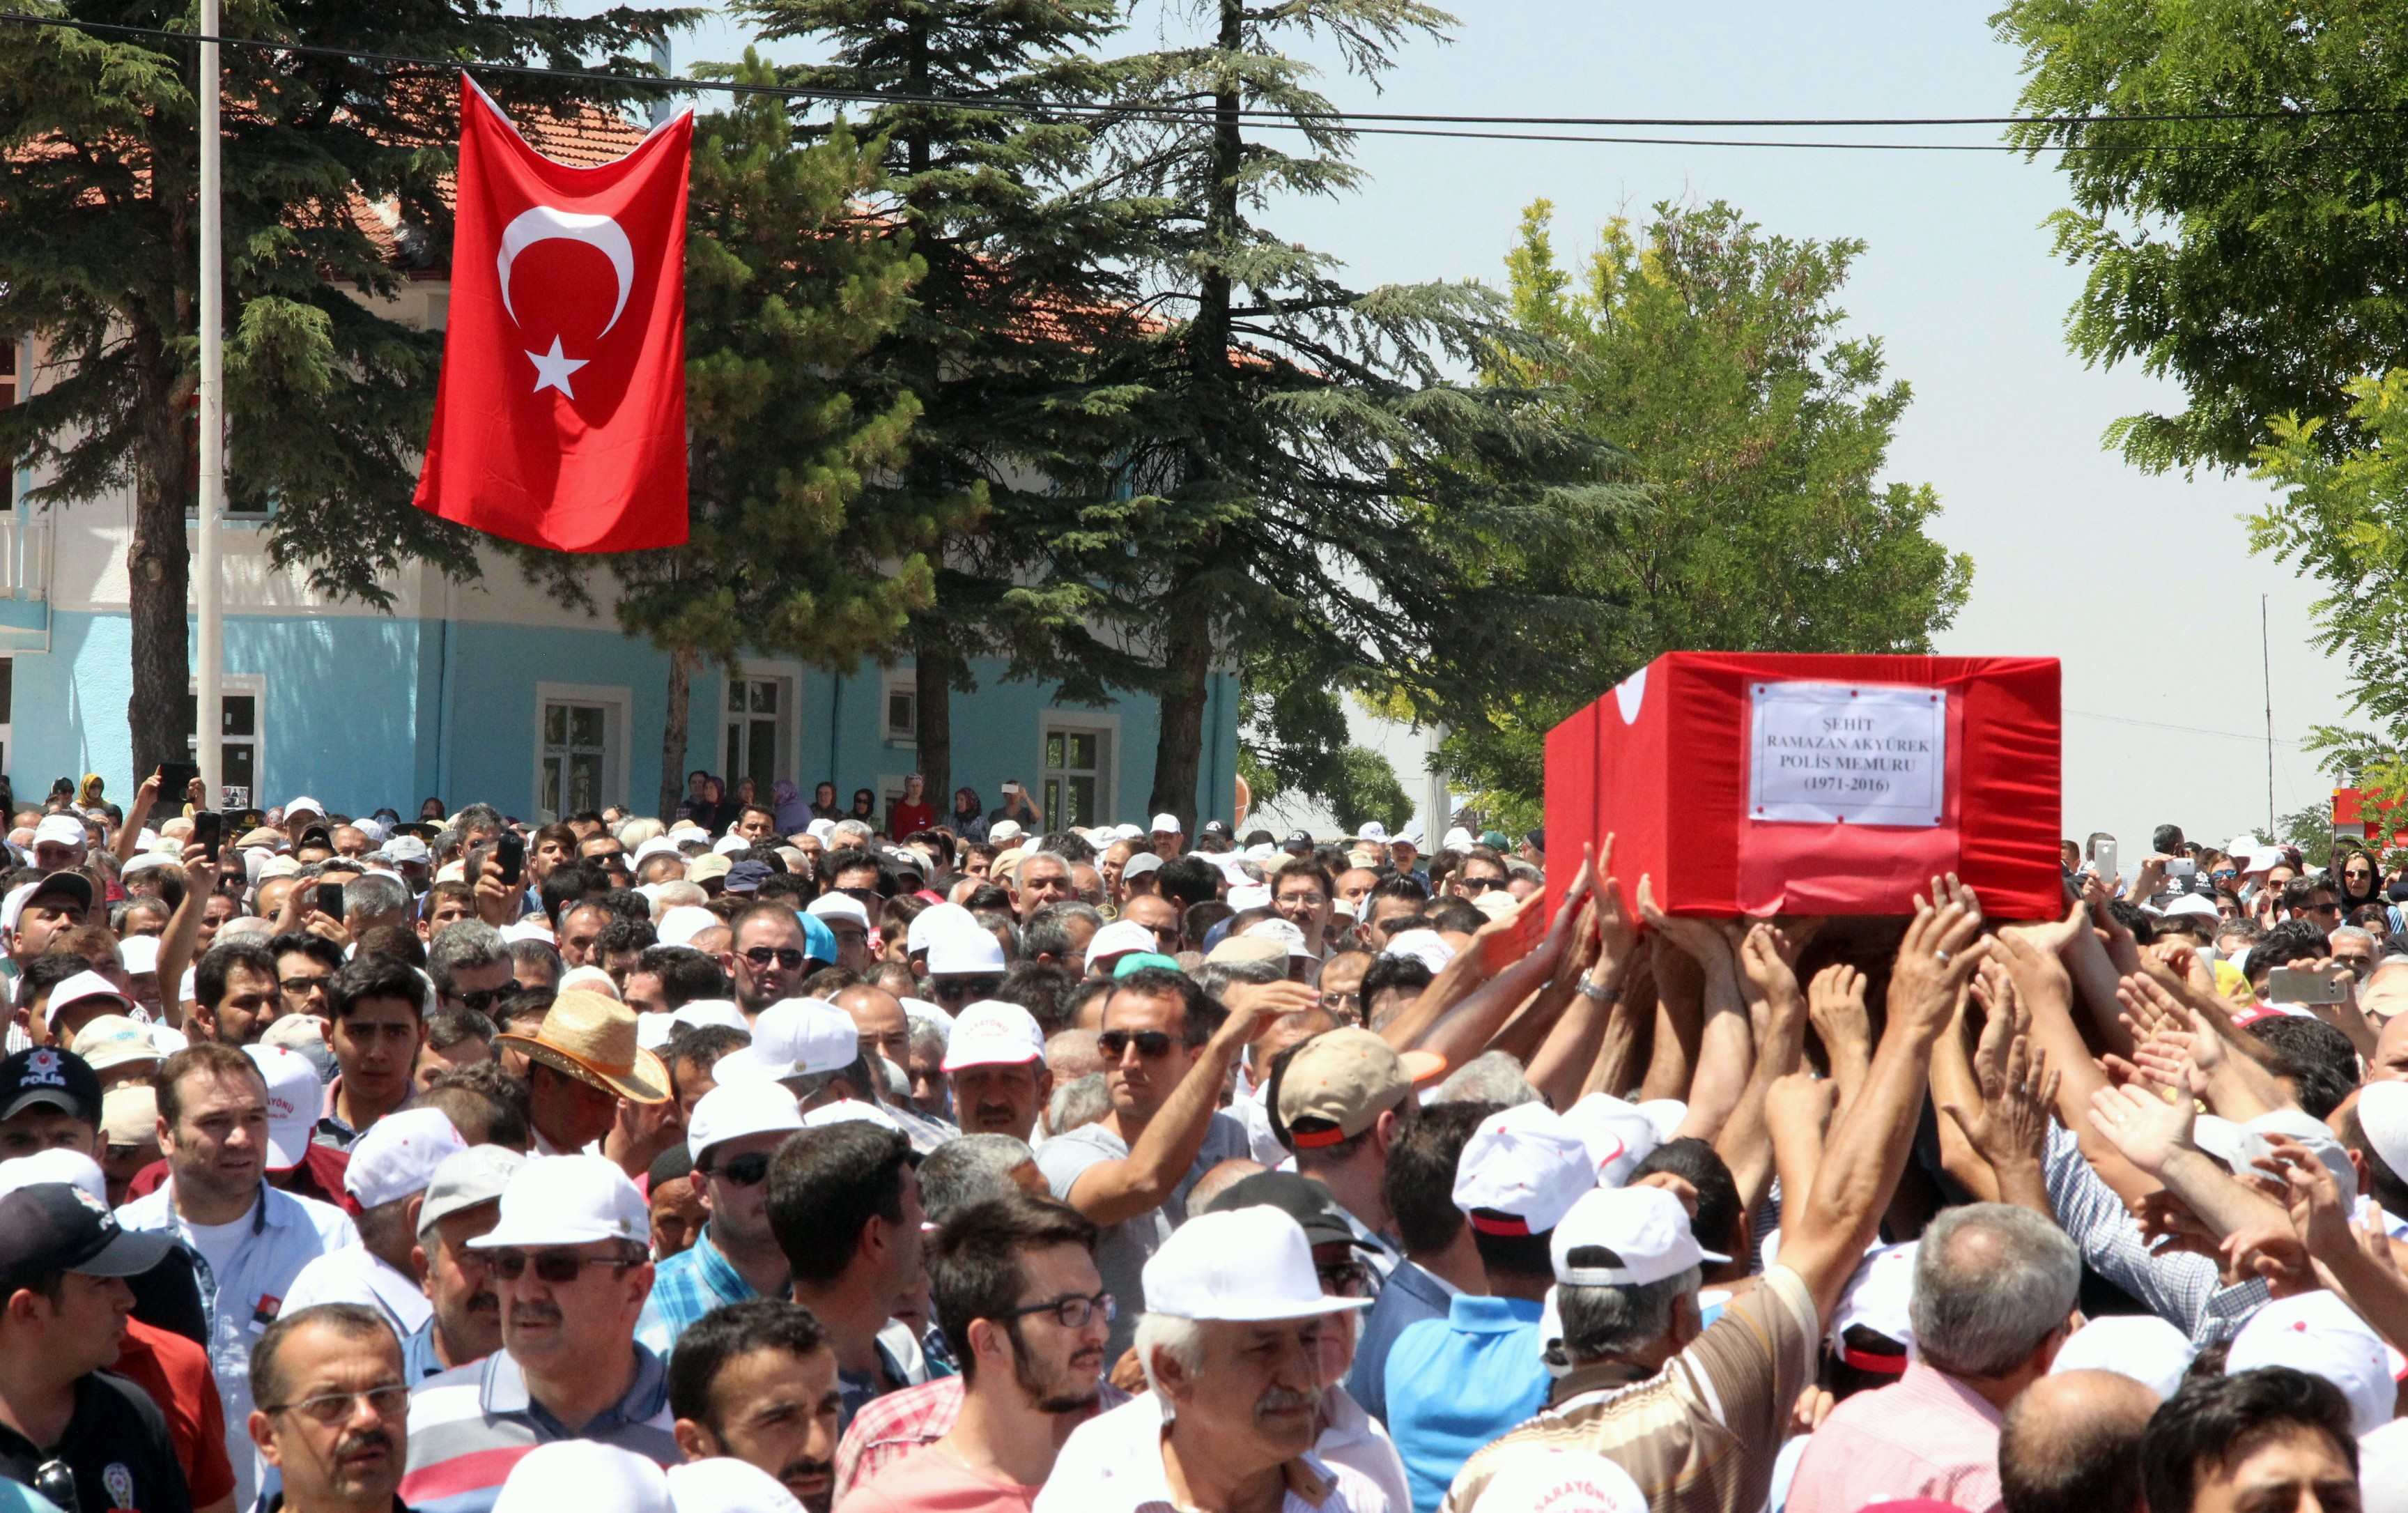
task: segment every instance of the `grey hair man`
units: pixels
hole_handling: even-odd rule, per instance
[[[1028,913],[1024,929],[1022,947],[1026,959],[1063,966],[1074,978],[1085,975],[1087,947],[1105,922],[1098,910],[1073,898],[1048,903]],[[1024,887],[1027,863],[1023,864]]]
[[[1925,1231],[1917,1249],[1910,1310],[1915,1353],[1897,1384],[1853,1397],[1839,1406],[1817,1431],[1799,1463],[1788,1506],[1798,1513],[1827,1513],[1892,1497],[1933,1497],[1978,1512],[2000,1505],[1999,1433],[2002,1415],[2018,1394],[2045,1375],[2071,1327],[2081,1268],[2075,1245],[2053,1222],[2028,1209],[2000,1203],[1978,1203],[1947,1210]],[[1919,1464],[1925,1475],[1910,1486],[1897,1483],[1902,1463]]]
[[[428,948],[427,969],[443,1006],[469,1008],[488,1015],[502,997],[516,990],[514,959],[509,945],[496,929],[481,921],[468,920],[450,926]]]
[[[1022,1140],[997,1133],[971,1133],[949,1141],[924,1159],[917,1172],[922,1202],[928,1224],[941,1226],[951,1216],[973,1204],[1022,1191],[1039,1198],[1047,1194],[1046,1183],[1038,1170],[1032,1149]]]

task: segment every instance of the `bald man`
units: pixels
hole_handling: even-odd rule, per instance
[[[2044,1376],[2027,1389],[2010,1405],[2002,1420],[1998,1450],[2004,1513],[2143,1513],[2141,1441],[2160,1399],[2152,1388],[2121,1374],[2084,1369]]]

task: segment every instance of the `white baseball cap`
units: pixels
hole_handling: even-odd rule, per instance
[[[906,938],[907,954],[917,955],[930,949],[939,936],[953,929],[982,930],[968,910],[957,904],[941,903],[929,906],[913,918],[908,928]]]
[[[92,1156],[62,1147],[51,1147],[0,1162],[0,1197],[30,1186],[56,1183],[72,1186],[107,1203],[106,1175]]]
[[[968,929],[950,929],[939,933],[928,946],[927,966],[930,976],[1003,973],[1007,968],[1002,945],[992,932],[974,922]]]
[[[505,1146],[489,1145],[468,1146],[446,1158],[432,1171],[419,1216],[418,1232],[422,1236],[434,1230],[440,1220],[457,1213],[498,1201],[511,1177],[530,1158]]]
[[[164,1059],[164,1054],[151,1037],[150,1027],[123,1015],[104,1015],[88,1021],[75,1035],[71,1049],[96,1072],[138,1061],[157,1062]]]
[[[866,930],[871,923],[867,910],[859,900],[844,893],[827,893],[811,901],[805,910],[807,914],[824,920],[838,918],[847,919],[860,924]]]
[[[940,1069],[948,1074],[969,1067],[1039,1062],[1044,1058],[1044,1037],[1041,1029],[1025,1007],[995,1000],[983,1000],[967,1006],[954,1022]]]
[[[1453,826],[1446,829],[1441,840],[1441,850],[1455,852],[1467,852],[1472,849],[1475,843],[1475,837],[1466,827]]]
[[[672,1025],[690,1028],[709,1025],[720,1025],[750,1033],[751,1028],[738,1006],[731,1001],[721,999],[693,1000],[668,1015]]]
[[[1158,947],[1156,938],[1150,929],[1133,920],[1122,919],[1104,926],[1090,939],[1085,958],[1091,969],[1116,957],[1134,951],[1153,952]]]
[[[397,1111],[375,1121],[352,1146],[344,1177],[345,1189],[366,1210],[426,1190],[437,1167],[450,1156],[469,1147],[445,1114],[434,1107]]]
[[[669,1467],[666,1475],[673,1513],[802,1513],[801,1505],[781,1481],[749,1463],[727,1456],[715,1456]]]
[[[1832,1348],[1846,1363],[1865,1369],[1893,1372],[1903,1370],[1903,1357],[1864,1356],[1851,1352],[1843,1338],[1849,1329],[1864,1327],[1905,1347],[1914,1344],[1911,1312],[1917,1244],[1908,1243],[1870,1247],[1853,1274],[1833,1314],[1829,1333]]]
[[[1728,1259],[1698,1246],[1686,1211],[1676,1196],[1659,1187],[1595,1189],[1579,1198],[1554,1226],[1549,1253],[1557,1283],[1570,1286],[1615,1287],[1642,1286],[1674,1276],[1708,1261],[1720,1262]],[[1613,1253],[1620,1264],[1583,1266],[1572,1262],[1573,1252],[1587,1247],[1602,1247]]]
[[[179,866],[179,859],[176,855],[156,850],[139,852],[124,863],[121,870],[121,879],[130,879],[144,872],[173,869]]]
[[[2272,1301],[2254,1313],[2233,1339],[2228,1352],[2225,1373],[2229,1376],[2262,1367],[2285,1366],[2324,1377],[2341,1389],[2352,1408],[2355,1434],[2364,1435],[2392,1419],[2398,1388],[2398,1362],[2380,1336],[2333,1292],[2317,1290]]]
[[[1164,812],[1154,816],[1150,828],[1151,833],[1159,834],[1183,835],[1183,826],[1176,815]]]
[[[312,798],[303,796],[288,800],[284,807],[284,817],[288,822],[304,814],[313,814],[324,818],[324,809]]]
[[[1375,820],[1365,823],[1352,839],[1383,845],[1387,843],[1389,839],[1384,825]]]
[[[686,1145],[697,1165],[713,1146],[763,1133],[796,1131],[805,1127],[794,1094],[775,1081],[739,1081],[715,1087],[698,1101],[688,1121]]]
[[[752,1025],[752,1044],[722,1059],[714,1069],[714,1081],[723,1084],[733,1081],[772,1082],[838,1071],[852,1065],[860,1056],[859,1030],[849,1015],[824,1000],[796,998],[779,1001],[762,1011]]]
[[[82,821],[67,814],[50,814],[41,818],[35,829],[35,844],[48,843],[72,846],[85,846],[89,841],[89,834]]]
[[[432,852],[423,840],[412,834],[400,834],[387,838],[378,854],[394,865],[423,865],[432,861]]]
[[[1023,828],[1017,821],[1007,819],[996,823],[990,828],[988,838],[991,843],[999,845],[1020,839],[1025,832]]]
[[[1125,823],[1111,829],[1111,833],[1116,840],[1139,841],[1146,838],[1147,833],[1143,829],[1133,823]]]
[[[1434,974],[1443,971],[1455,957],[1455,950],[1436,930],[1426,929],[1407,929],[1391,938],[1382,954],[1385,957],[1414,959],[1421,962]]]
[[[676,842],[664,833],[651,837],[640,843],[629,860],[630,867],[638,867],[653,856],[664,855],[675,857],[682,862],[685,855]]]
[[[494,1230],[466,1243],[476,1249],[564,1246],[612,1240],[649,1245],[650,1224],[645,1200],[616,1163],[601,1156],[576,1154],[530,1158],[511,1174],[501,1194],[499,1221]]]
[[[2095,1317],[2066,1339],[2050,1367],[2050,1375],[2080,1370],[2100,1370],[2125,1376],[2154,1389],[2161,1399],[2173,1397],[2186,1376],[2198,1349],[2184,1332],[2155,1314]]]
[[[901,1124],[882,1107],[860,1100],[843,1099],[816,1108],[802,1117],[805,1127],[815,1129],[848,1122],[862,1122],[873,1124],[897,1133],[904,1133]]]
[[[1458,1162],[1452,1199],[1476,1230],[1498,1234],[1538,1234],[1555,1229],[1580,1200],[1595,1188],[1595,1164],[1584,1143],[1557,1114],[1540,1102],[1512,1106],[1483,1121],[1465,1145]]]
[[[1481,1505],[1501,1510],[1542,1510],[1546,1513],[1647,1513],[1649,1500],[1629,1474],[1612,1460],[1589,1450],[1550,1448],[1526,1449],[1503,1459],[1480,1497]]]
[[[1311,959],[1316,958],[1301,929],[1284,917],[1259,920],[1240,932],[1243,937],[1273,940],[1284,944],[1288,957]]]
[[[628,1449],[589,1439],[566,1439],[538,1446],[514,1463],[493,1503],[493,1513],[556,1513],[559,1508],[575,1508],[580,1513],[675,1513],[666,1475],[655,1461]]]
[[[255,1044],[243,1047],[266,1081],[269,1152],[265,1165],[270,1172],[287,1171],[300,1164],[305,1158],[322,1105],[323,1090],[313,1061],[294,1051],[267,1044]]]
[[[1123,869],[1122,877],[1124,886],[1138,877],[1159,872],[1163,864],[1162,858],[1154,852],[1142,852],[1130,857]]]
[[[1662,1142],[1654,1122],[1634,1104],[1607,1093],[1594,1092],[1582,1098],[1564,1113],[1565,1121],[1584,1142],[1597,1166],[1599,1186],[1621,1187]]]
[[[711,844],[710,851],[715,855],[729,856],[750,850],[752,843],[749,839],[738,835],[729,834],[722,837]]]
[[[1253,909],[1269,907],[1272,901],[1271,889],[1267,886],[1257,882],[1232,883],[1226,900],[1230,908],[1240,913]]]
[[[161,938],[153,935],[135,935],[123,938],[120,943],[120,958],[125,971],[131,975],[157,972],[161,950]]]
[[[45,1019],[48,1024],[56,1025],[62,1013],[71,1006],[104,1000],[118,1005],[121,1012],[130,1016],[136,1008],[133,1002],[108,979],[93,972],[83,972],[65,978],[54,987],[47,1001]]]
[[[716,914],[705,907],[689,904],[671,908],[663,915],[656,927],[656,939],[662,945],[688,946],[695,937],[711,929],[719,927],[723,922]]]
[[[1258,1204],[1194,1217],[1171,1234],[1142,1268],[1142,1287],[1148,1312],[1189,1319],[1260,1322],[1303,1318],[1368,1308],[1372,1300],[1337,1297],[1323,1293],[1309,1241],[1296,1219],[1278,1207]]]
[[[22,885],[10,891],[0,904],[0,931],[14,931],[24,908],[37,893],[48,891],[65,891],[78,895],[78,911],[88,911],[93,902],[93,884],[79,872],[62,871]]]

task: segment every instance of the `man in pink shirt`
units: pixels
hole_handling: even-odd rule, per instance
[[[1971,1513],[1997,1513],[2001,1506],[1999,1452],[2000,1425],[2006,1408],[2025,1388],[2046,1375],[2071,1325],[2081,1266],[2073,1243],[2053,1222],[2027,1209],[1993,1203],[1948,1209],[1922,1235],[1915,1261],[1911,1308],[1914,1358],[1896,1385],[1854,1396],[1836,1407],[1810,1439],[1788,1495],[1786,1513],[1853,1513],[1871,1503],[1919,1498],[1939,1500]]]
[[[976,1203],[949,1218],[925,1252],[934,1313],[962,1370],[959,1415],[944,1435],[850,1490],[837,1513],[1025,1513],[1052,1470],[1062,1441],[1097,1410],[1112,1304],[1094,1262],[1097,1228],[1075,1210],[1050,1200],[1017,1194]]]

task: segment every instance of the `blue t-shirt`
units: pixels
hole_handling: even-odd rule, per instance
[[[1387,1426],[1406,1470],[1416,1513],[1435,1513],[1458,1471],[1472,1453],[1537,1413],[1545,1403],[1550,1382],[1542,1359],[1539,1326],[1543,1304],[1534,1300],[1459,1295],[1453,1298],[1446,1318],[1415,1322],[1401,1332],[1388,1354],[1385,1375]]]

